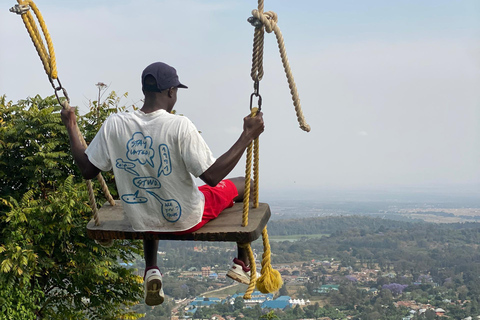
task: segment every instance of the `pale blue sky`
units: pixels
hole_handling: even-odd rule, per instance
[[[261,188],[269,191],[286,188],[323,190],[331,188],[381,188],[440,187],[480,189],[480,58],[480,0],[440,1],[308,1],[266,0],[265,9],[277,12],[305,116],[313,131],[305,134],[298,127],[273,33],[265,38],[265,76],[261,84],[267,130],[261,139]],[[141,98],[140,73],[152,61],[164,61],[176,67],[182,81],[190,87],[180,93],[176,109],[193,120],[216,156],[227,150],[239,135],[252,87],[250,68],[253,29],[246,21],[257,1],[227,1],[173,0],[167,1],[38,1],[37,4],[44,15],[55,45],[59,75],[75,104],[85,111],[89,101],[97,98],[96,82],[103,81],[119,93],[130,92],[125,104],[138,103]],[[53,93],[20,18],[7,11],[16,1],[0,1],[0,89],[9,99],[16,100],[38,93],[45,96]],[[232,175],[243,175],[242,163]]]

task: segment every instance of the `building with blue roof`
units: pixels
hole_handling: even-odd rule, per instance
[[[260,305],[262,309],[263,308],[276,309],[283,309],[294,306],[293,300],[288,296],[281,296],[274,300],[273,299],[274,295],[272,293],[264,294],[258,291],[254,291],[252,294],[251,299],[245,300],[244,299],[245,307],[250,308],[256,305]],[[186,313],[195,313],[198,308],[209,307],[215,304],[219,304],[223,303],[234,304],[236,298],[239,297],[243,299],[243,294],[235,294],[224,300],[214,297],[210,298],[200,297],[196,297],[186,308]]]
[[[188,306],[186,308],[186,312],[189,313],[195,313],[198,308],[209,307],[212,305],[222,303],[222,299],[213,297],[211,298],[200,297],[196,297],[194,301],[190,302]]]
[[[282,310],[292,306],[291,299],[289,296],[281,296],[277,298],[278,299],[264,301],[261,306],[261,308],[277,309],[281,309]]]
[[[198,308],[190,308],[190,306],[187,306],[185,313],[187,314],[188,313],[195,314],[195,312],[196,312]]]
[[[251,298],[247,300],[244,300],[245,307],[252,307],[257,304],[261,304],[266,301],[271,300],[273,300],[274,295],[272,293],[264,294],[259,291],[255,291],[251,294]],[[227,303],[232,304],[234,304],[234,302],[237,297],[241,297],[243,300],[243,294],[235,294],[227,298]]]
[[[196,296],[195,300],[190,303],[190,305],[197,307],[203,307],[221,303],[221,299],[212,297],[213,298],[197,297]]]

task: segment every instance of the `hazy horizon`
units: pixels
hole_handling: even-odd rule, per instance
[[[415,202],[438,203],[453,203],[473,205],[480,207],[480,194],[478,191],[478,186],[465,186],[445,186],[441,187],[437,186],[431,187],[426,186],[422,187],[414,186],[408,187],[362,188],[328,188],[308,189],[294,188],[288,189],[280,188],[278,189],[266,188],[260,190],[260,202],[279,201],[334,202],[352,201],[365,202]]]

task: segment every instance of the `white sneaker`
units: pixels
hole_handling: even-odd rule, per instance
[[[164,303],[164,293],[162,285],[162,275],[158,269],[149,269],[146,273],[144,280],[144,293],[145,303],[150,306],[158,305]]]
[[[228,271],[227,274],[228,277],[238,282],[248,285],[250,284],[250,280],[251,270],[249,267],[245,266],[244,262],[236,258],[233,260],[233,264]],[[258,280],[259,275],[260,274],[256,273],[256,274]]]

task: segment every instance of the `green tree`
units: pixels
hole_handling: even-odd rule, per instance
[[[127,318],[134,319],[140,317],[130,309],[140,299],[142,290],[142,279],[134,274],[133,270],[124,268],[118,263],[133,261],[135,253],[140,254],[140,243],[124,241],[108,249],[99,246],[85,235],[85,227],[91,216],[85,184],[73,176],[78,172],[70,154],[68,137],[60,119],[60,106],[53,96],[44,99],[39,96],[13,103],[2,96],[0,100],[0,304],[0,319],[89,319],[93,318],[110,319]],[[89,121],[86,114],[80,121]],[[108,99],[116,99],[115,93]]]
[[[272,320],[280,318],[274,313],[276,312],[272,310],[270,311],[265,314],[259,317],[261,318],[259,319]]]
[[[234,306],[234,310],[240,310],[244,309],[245,305],[243,297],[238,296],[237,298],[236,296],[233,306]]]
[[[436,319],[436,314],[434,310],[430,309],[429,309],[425,311],[425,319],[429,320],[433,320]]]
[[[200,308],[197,308],[194,314],[193,318],[196,319],[202,319],[204,316],[203,308],[199,307]]]
[[[304,314],[304,313],[302,309],[299,305],[296,305],[293,309],[292,313],[293,313],[294,316],[298,319],[298,318],[302,318]]]
[[[289,295],[286,284],[282,284],[284,285],[280,288],[279,293],[280,296],[287,296]]]
[[[60,108],[53,97],[43,99],[38,96],[21,101],[17,104],[13,104],[10,100],[8,103],[3,95],[0,100],[0,196],[5,199],[11,196],[16,199],[20,199],[27,190],[36,190],[41,198],[45,199],[49,190],[62,179],[76,172],[72,163],[68,148],[68,137],[59,118],[58,112]]]

